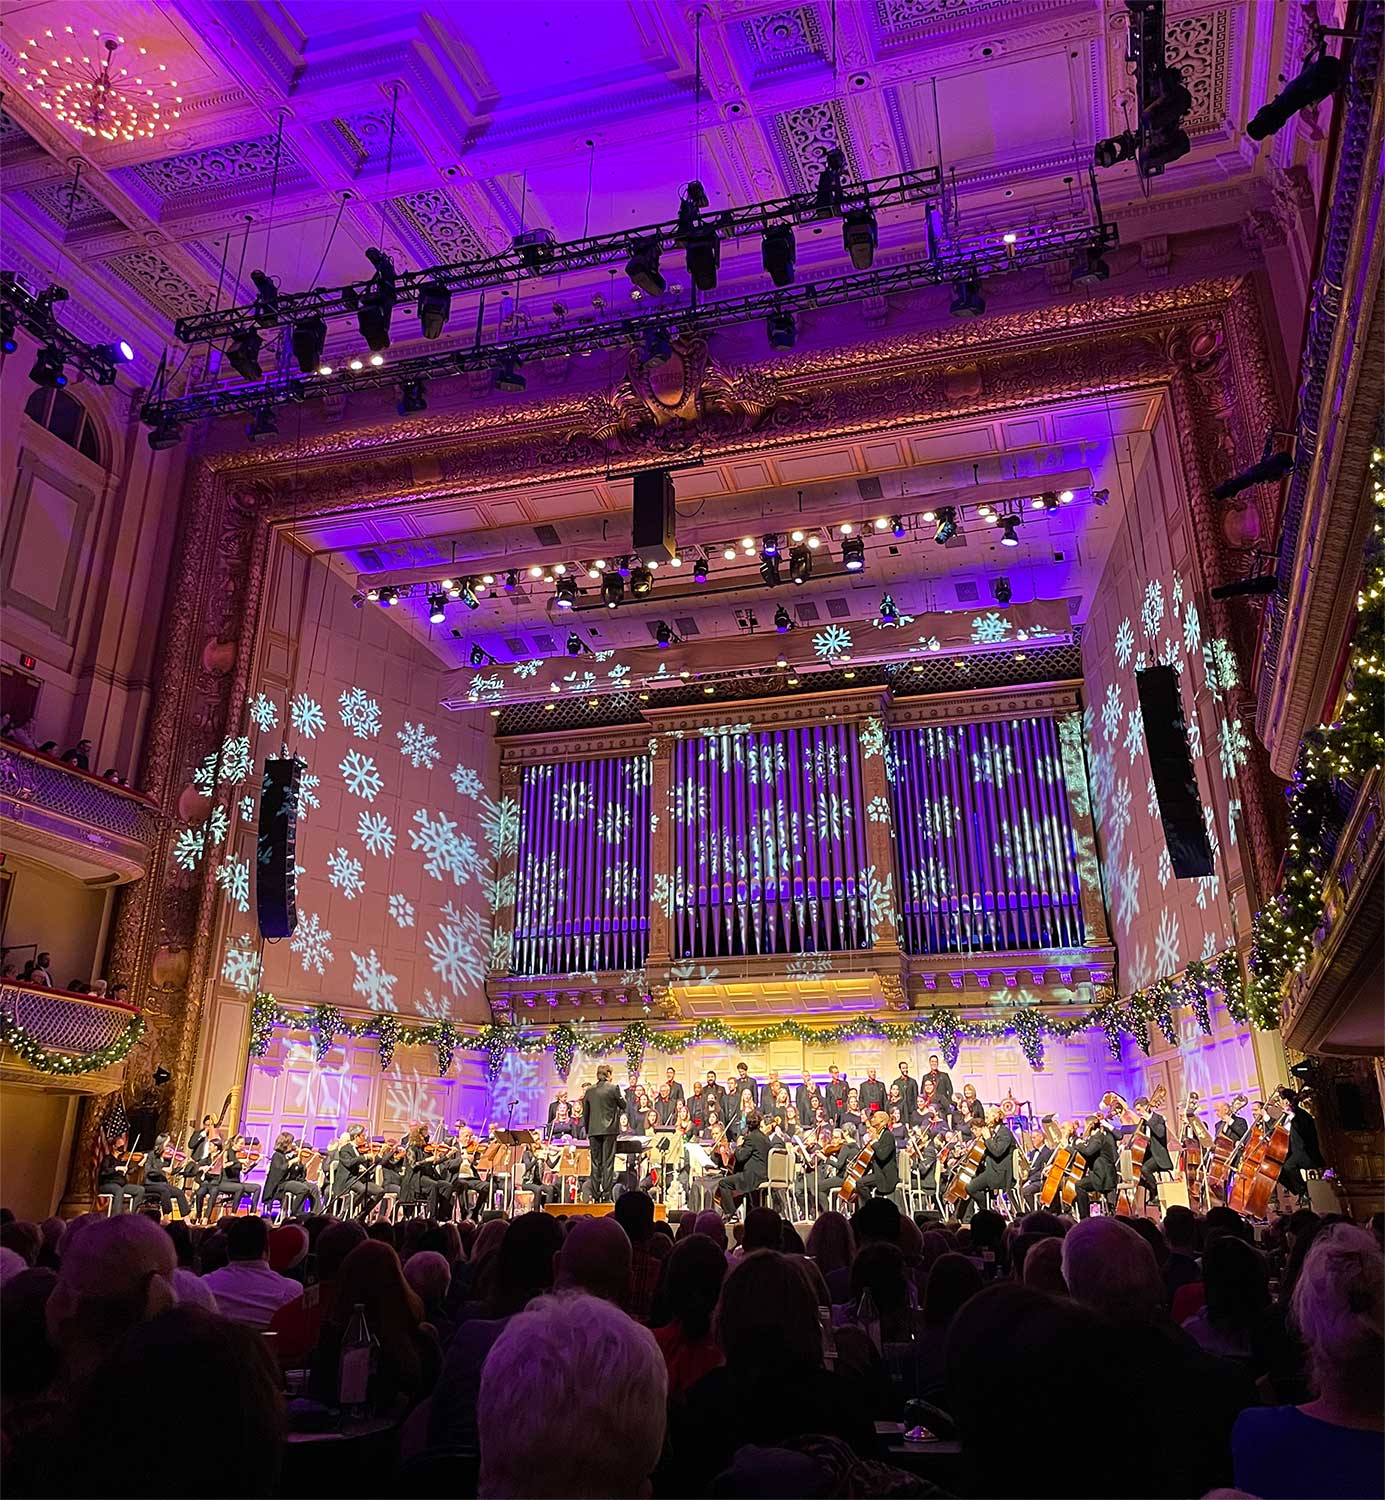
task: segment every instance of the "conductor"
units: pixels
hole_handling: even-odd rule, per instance
[[[590,1144],[591,1170],[591,1195],[594,1202],[610,1201],[613,1183],[615,1150],[619,1131],[619,1122],[625,1103],[619,1087],[611,1082],[612,1068],[608,1063],[597,1067],[597,1082],[584,1093],[581,1116],[583,1128]]]

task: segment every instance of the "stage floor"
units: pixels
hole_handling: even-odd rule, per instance
[[[614,1211],[614,1203],[600,1203],[552,1204],[544,1205],[544,1212],[557,1218],[592,1216],[597,1217],[609,1215]],[[667,1211],[665,1203],[656,1202],[654,1206],[654,1217],[656,1221],[667,1221]]]

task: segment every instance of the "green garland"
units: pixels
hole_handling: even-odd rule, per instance
[[[49,1049],[21,1025],[8,1017],[0,1017],[0,1041],[11,1048],[29,1066],[42,1073],[57,1076],[75,1076],[90,1073],[123,1061],[144,1034],[147,1025],[142,1015],[135,1015],[106,1047],[81,1055],[73,1055]]]
[[[280,1003],[273,995],[263,992],[256,996],[251,1013],[249,1050],[253,1058],[267,1055],[275,1028],[313,1032],[315,1062],[321,1063],[337,1038],[377,1038],[381,1069],[390,1068],[397,1046],[433,1046],[437,1051],[439,1076],[445,1076],[450,1069],[459,1037],[448,1020],[411,1026],[401,1025],[396,1016],[387,1013],[353,1022],[345,1021],[335,1006],[324,1004],[298,1011]]]

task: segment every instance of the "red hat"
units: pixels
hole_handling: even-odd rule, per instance
[[[301,1226],[289,1224],[273,1229],[268,1236],[269,1264],[274,1271],[282,1273],[300,1263],[306,1256],[309,1246],[308,1234]]]

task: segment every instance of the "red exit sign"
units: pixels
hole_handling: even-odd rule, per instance
[[[28,654],[21,654],[19,658],[19,663],[21,667],[27,670],[33,670],[36,666],[36,658]]]

